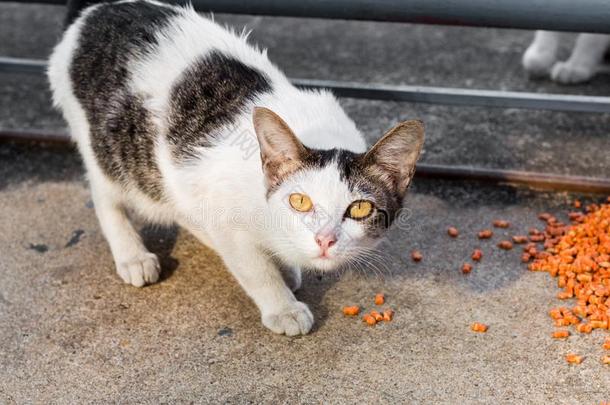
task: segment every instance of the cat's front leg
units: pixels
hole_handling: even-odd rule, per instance
[[[134,228],[126,214],[115,189],[102,178],[90,172],[91,187],[95,210],[103,232],[110,246],[118,274],[125,283],[138,287],[157,282],[160,274],[160,265],[157,256],[146,249],[138,233]]]
[[[580,34],[577,39],[575,46],[570,57],[567,61],[557,63],[553,66],[551,74],[552,79],[558,82],[566,84],[572,84],[585,82],[589,80],[598,72],[605,53],[610,45],[610,36],[603,34]]]
[[[302,282],[302,272],[300,267],[286,266],[281,266],[281,272],[285,282],[291,290],[291,291],[295,292],[301,288]]]
[[[534,39],[524,54],[522,60],[522,65],[529,74],[533,76],[545,76],[549,74],[557,59],[557,54],[559,46],[559,33],[548,31],[537,31]]]
[[[306,334],[311,330],[314,320],[313,315],[305,303],[298,301],[284,280],[276,263],[247,237],[240,235],[233,235],[232,240],[214,238],[215,246],[228,268],[248,295],[252,298],[260,310],[262,322],[267,328],[276,333],[291,336]]]

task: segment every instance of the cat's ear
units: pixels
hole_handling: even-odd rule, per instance
[[[394,189],[397,194],[402,198],[406,192],[415,171],[415,166],[421,151],[424,141],[424,124],[418,120],[409,120],[398,124],[387,132],[364,156],[364,164],[367,171]]]
[[[277,185],[288,175],[299,169],[303,165],[303,161],[309,153],[307,149],[298,139],[286,123],[276,114],[268,108],[260,107],[255,107],[253,113],[253,121],[254,127],[259,144],[263,169],[265,174],[268,188],[271,188]]]

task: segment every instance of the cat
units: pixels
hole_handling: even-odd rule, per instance
[[[572,53],[567,61],[556,61],[560,43],[560,34],[556,32],[544,31],[537,31],[534,39],[524,54],[522,60],[522,64],[528,73],[534,76],[550,76],[552,80],[565,84],[574,84],[588,81],[598,72],[607,70],[602,66],[604,56],[610,45],[610,35],[583,33],[578,36]]]
[[[220,255],[225,265],[260,310],[262,323],[273,332],[290,336],[309,333],[315,319],[307,305],[297,300],[293,293],[301,285],[301,270],[330,271],[362,259],[375,248],[399,212],[424,141],[423,122],[414,119],[396,124],[367,152],[364,138],[331,93],[324,91],[306,91],[295,88],[261,50],[247,43],[247,34],[237,34],[196,13],[191,7],[179,7],[146,0],[130,0],[94,5],[85,9],[68,29],[50,57],[48,72],[54,103],[62,112],[85,163],[96,213],[114,259],[118,274],[124,281],[138,287],[158,281],[160,268],[157,256],[147,250],[125,211],[130,209],[154,224],[178,224]]]

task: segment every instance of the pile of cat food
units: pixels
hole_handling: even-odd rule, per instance
[[[551,309],[549,314],[558,328],[551,336],[556,339],[567,339],[572,335],[567,328],[573,326],[578,333],[590,333],[597,329],[607,332],[610,328],[610,196],[605,204],[591,204],[585,207],[584,212],[575,210],[568,213],[569,224],[564,223],[549,213],[542,213],[538,216],[545,226],[540,229],[533,227],[528,230],[527,235],[514,235],[508,240],[502,240],[496,244],[499,249],[510,250],[516,245],[523,245],[521,261],[528,264],[528,270],[546,272],[557,279],[558,287],[563,290],[556,297],[562,300],[577,300],[571,305]],[[471,255],[472,263],[466,262],[460,267],[463,274],[471,273],[475,264],[481,261],[484,252],[476,248]],[[604,353],[601,358],[602,364],[610,364],[610,336],[603,345]],[[569,364],[579,364],[584,361],[584,357],[574,353],[569,353],[564,357]],[[490,229],[484,229],[477,233],[478,239],[491,239],[495,233]],[[489,326],[475,321],[471,326],[473,332],[486,332]],[[511,224],[507,221],[499,219],[492,222],[493,227],[507,229]],[[416,250],[411,253],[412,261],[419,262],[424,258],[422,253]],[[459,235],[458,229],[453,226],[447,229],[448,235],[454,239]],[[574,209],[582,208],[581,201],[573,201]]]
[[[370,326],[373,326],[380,322],[388,322],[392,321],[394,313],[393,309],[387,309],[380,312],[376,310],[372,310],[368,313],[364,315],[362,319],[364,323]],[[357,316],[360,312],[360,306],[347,306],[342,309],[345,316]],[[375,306],[383,306],[385,303],[385,298],[384,294],[380,293],[375,295],[374,301]]]
[[[610,204],[592,204],[587,206],[585,212],[573,211],[568,214],[571,224],[563,224],[550,214],[546,213],[540,214],[539,218],[547,223],[543,233],[545,250],[532,256],[533,260],[528,266],[528,270],[547,272],[552,276],[557,278],[557,285],[562,291],[558,293],[557,298],[564,300],[576,299],[575,304],[551,309],[548,313],[557,327],[563,328],[571,326],[579,333],[591,333],[594,329],[608,330],[610,326]],[[571,335],[567,329],[559,329],[552,334],[555,339],[566,339]],[[565,358],[569,363],[580,364],[583,360],[582,356],[570,353]],[[610,352],[606,352],[600,360],[605,364],[610,364]],[[603,346],[603,350],[610,350],[610,338],[607,338]],[[581,202],[575,201],[574,208],[581,208]]]

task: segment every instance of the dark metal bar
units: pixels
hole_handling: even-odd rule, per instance
[[[465,181],[479,181],[497,184],[510,184],[550,190],[595,193],[610,195],[610,179],[579,176],[572,176],[523,171],[492,169],[461,166],[426,164],[417,164],[416,177],[421,178],[435,178]],[[70,137],[65,134],[40,131],[27,131],[0,129],[0,141],[27,142],[43,142],[57,144],[67,144],[71,143]]]
[[[425,103],[452,105],[464,105],[490,107],[536,109],[563,111],[592,112],[610,112],[610,97],[585,96],[502,91],[420,86],[401,86],[317,80],[291,79],[295,85],[305,88],[327,88],[340,97]]]
[[[46,67],[46,61],[42,60],[19,58],[14,58],[10,57],[0,56],[0,73],[15,73],[38,74],[44,74]]]
[[[542,29],[564,31],[610,33],[610,1],[606,0],[411,0],[225,0],[171,0],[167,3],[179,4],[192,3],[197,10],[207,12],[297,17],[378,21],[412,23],[496,27],[503,28]],[[39,3],[65,5],[65,0],[34,0]],[[21,2],[31,2],[27,0],[9,0]]]
[[[62,144],[69,144],[71,141],[69,135],[62,133],[56,133],[39,130],[28,130],[6,129],[0,129],[0,141],[22,142]]]
[[[481,168],[449,165],[417,164],[416,177],[427,178],[438,178],[452,180],[464,180],[488,182],[498,184],[506,184],[521,185],[537,189],[605,194],[610,196],[610,178],[599,178],[583,176],[573,176],[523,171]]]
[[[489,107],[539,109],[563,111],[590,112],[610,112],[610,97],[600,97],[573,95],[564,95],[468,89],[419,86],[399,86],[318,80],[298,79],[291,79],[294,84],[303,88],[326,88],[332,90],[337,96],[344,97],[411,102],[453,105],[467,105]],[[46,61],[0,57],[0,72],[43,74],[46,68]]]

